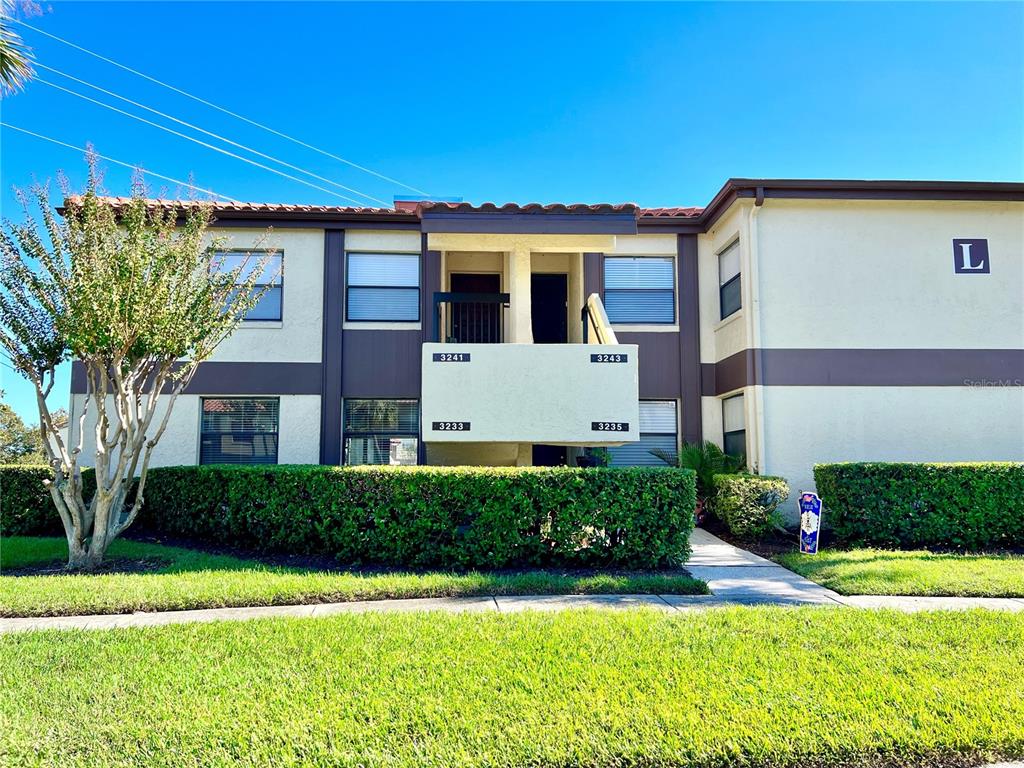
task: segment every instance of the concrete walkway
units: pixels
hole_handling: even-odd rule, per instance
[[[630,608],[645,607],[672,613],[735,605],[798,605],[845,606],[870,609],[886,608],[904,611],[987,609],[1024,611],[1024,599],[931,597],[871,596],[844,597],[757,555],[733,546],[701,529],[696,529],[691,538],[693,554],[686,566],[693,576],[707,582],[712,595],[537,595],[498,597],[432,598],[350,602],[309,605],[225,608],[126,614],[27,618],[0,618],[0,634],[45,629],[103,629],[274,617],[315,617],[355,613],[428,611],[513,613],[528,610],[558,610],[578,608]]]

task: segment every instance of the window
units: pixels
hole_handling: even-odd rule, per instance
[[[419,403],[415,400],[379,399],[346,399],[344,405],[344,463],[350,465],[372,464],[417,465],[419,421]]]
[[[723,448],[726,454],[737,457],[745,457],[746,453],[745,430],[745,407],[743,395],[737,395],[723,400],[723,421],[724,429]]]
[[[419,321],[420,295],[419,288],[420,266],[420,255],[415,254],[348,253],[347,269],[346,320],[353,321],[409,322]]]
[[[607,314],[611,323],[628,324],[671,324],[675,322],[675,292],[674,259],[670,257],[607,257],[604,261],[604,303]]]
[[[719,254],[720,306],[720,318],[724,319],[738,311],[742,307],[741,300],[740,258],[739,240],[737,240]]]
[[[608,449],[611,455],[611,466],[664,466],[665,462],[651,451],[658,451],[674,457],[677,452],[677,413],[675,401],[650,401],[640,401],[640,441]]]
[[[239,398],[201,398],[200,464],[276,464],[278,458],[279,402],[278,398],[243,399]]]
[[[214,255],[213,268],[220,273],[227,273],[242,268],[238,278],[238,282],[244,282],[258,269],[261,263],[265,261],[265,265],[253,289],[256,294],[265,286],[269,286],[260,300],[244,317],[243,321],[280,321],[282,316],[283,272],[283,254],[278,253],[268,256],[261,252],[219,252]]]

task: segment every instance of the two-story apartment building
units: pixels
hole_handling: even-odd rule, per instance
[[[837,460],[1024,460],[1024,183],[731,179],[705,208],[644,209],[634,205],[503,205],[408,201],[389,209],[275,204],[219,204],[214,229],[230,238],[230,250],[250,250],[270,228],[278,274],[263,301],[197,374],[175,411],[155,456],[155,464],[223,463],[572,464],[586,446],[609,446],[614,464],[659,464],[652,450],[673,451],[683,441],[711,440],[745,457],[758,472],[784,475],[797,490],[812,487],[812,464]],[[78,365],[72,373],[72,416],[82,410],[86,382]]]

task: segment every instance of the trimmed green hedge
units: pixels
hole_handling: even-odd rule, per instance
[[[43,466],[0,465],[0,536],[34,535],[63,535],[63,527],[44,481],[52,477],[50,468]]]
[[[711,500],[712,511],[729,529],[732,534],[743,539],[758,539],[770,533],[782,521],[777,509],[788,497],[788,486],[784,478],[744,474],[725,474],[713,476],[715,492]]]
[[[1009,462],[981,463],[839,463],[814,465],[814,475],[818,494],[824,500],[823,523],[829,527],[837,540],[850,545],[907,548],[951,548],[974,551],[1024,547],[1024,464]]]
[[[420,566],[499,568],[520,565],[609,565],[631,569],[681,564],[688,557],[695,496],[694,472],[670,468],[546,468],[334,467],[298,466],[217,466],[153,468],[147,480],[145,509],[138,522],[151,531],[262,551],[335,555],[341,562]]]

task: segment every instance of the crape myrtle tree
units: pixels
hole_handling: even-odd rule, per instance
[[[65,200],[62,213],[51,208],[47,187],[37,184],[21,196],[26,216],[21,224],[5,220],[0,238],[0,343],[14,365],[34,386],[40,418],[41,443],[53,472],[48,487],[67,536],[69,569],[92,569],[101,563],[108,545],[133,523],[143,505],[146,477],[152,453],[166,427],[174,403],[199,366],[234,329],[267,290],[256,285],[270,255],[249,255],[229,270],[218,253],[225,243],[206,232],[212,220],[212,204],[195,200],[163,205],[147,201],[140,176],[135,179],[131,199],[117,203],[100,195],[95,161],[92,157],[86,192],[73,196],[62,178]],[[89,388],[83,412],[73,414],[78,424],[75,446],[62,438],[46,398],[53,388],[57,366],[69,360],[81,361]],[[81,466],[87,415],[93,420],[95,490],[90,499],[84,495]]]

